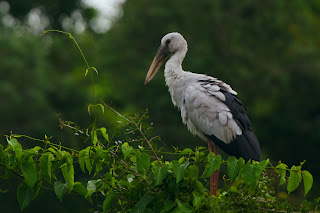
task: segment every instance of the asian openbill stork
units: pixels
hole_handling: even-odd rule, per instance
[[[229,155],[238,157],[242,157],[246,162],[250,159],[260,161],[260,146],[256,137],[251,128],[250,122],[245,112],[245,108],[239,99],[236,97],[237,93],[227,84],[216,78],[202,74],[198,74],[182,70],[182,63],[187,51],[187,43],[181,34],[174,32],[166,35],[161,39],[161,44],[151,65],[145,80],[145,84],[149,83],[156,74],[167,56],[171,54],[170,59],[166,62],[164,73],[166,84],[169,88],[173,104],[178,107],[181,112],[182,122],[186,124],[190,132],[207,141],[210,153],[213,147],[215,155],[217,155],[217,149],[216,145]],[[210,176],[210,195],[216,195],[219,170]]]

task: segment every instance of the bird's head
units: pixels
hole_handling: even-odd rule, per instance
[[[150,67],[145,80],[145,84],[149,83],[151,81],[158,71],[163,63],[165,59],[170,53],[174,54],[177,52],[182,51],[186,51],[187,49],[187,43],[186,41],[180,33],[174,32],[172,33],[166,34],[161,40],[161,44],[156,54]]]

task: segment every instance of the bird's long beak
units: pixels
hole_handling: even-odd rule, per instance
[[[169,53],[168,48],[167,46],[163,46],[161,45],[158,50],[154,59],[153,60],[153,61],[146,76],[146,78],[144,84],[146,84],[150,82],[156,74],[160,68],[164,61],[164,60]]]

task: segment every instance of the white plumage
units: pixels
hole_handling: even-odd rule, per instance
[[[202,74],[197,74],[183,70],[181,65],[187,51],[187,43],[180,33],[169,33],[162,38],[160,47],[152,63],[146,78],[145,84],[147,84],[155,75],[161,66],[166,56],[171,53],[170,59],[166,63],[164,72],[166,84],[169,88],[173,104],[178,107],[181,112],[182,122],[186,124],[190,132],[206,140],[213,138],[218,145],[227,153],[238,157],[242,157],[246,160],[251,159],[259,160],[260,154],[260,149],[259,144],[251,129],[250,123],[245,113],[243,105],[236,97],[237,93],[227,84],[213,77]]]

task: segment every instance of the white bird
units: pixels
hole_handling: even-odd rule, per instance
[[[169,88],[173,104],[180,110],[183,123],[186,124],[189,130],[192,134],[197,135],[208,142],[209,151],[212,151],[212,142],[214,142],[214,149],[216,155],[217,153],[216,143],[225,153],[232,156],[241,157],[247,161],[250,159],[260,161],[260,146],[258,141],[251,128],[250,122],[245,112],[245,108],[239,99],[236,97],[237,93],[227,84],[216,78],[202,74],[198,74],[182,70],[182,63],[187,51],[187,43],[181,34],[174,32],[166,35],[161,39],[161,44],[151,65],[145,80],[145,84],[149,83],[156,74],[167,56],[171,54],[170,58],[165,65],[164,73],[166,84]],[[215,178],[217,183],[218,173],[216,177],[211,176],[210,184]],[[215,194],[210,190],[211,194]]]

